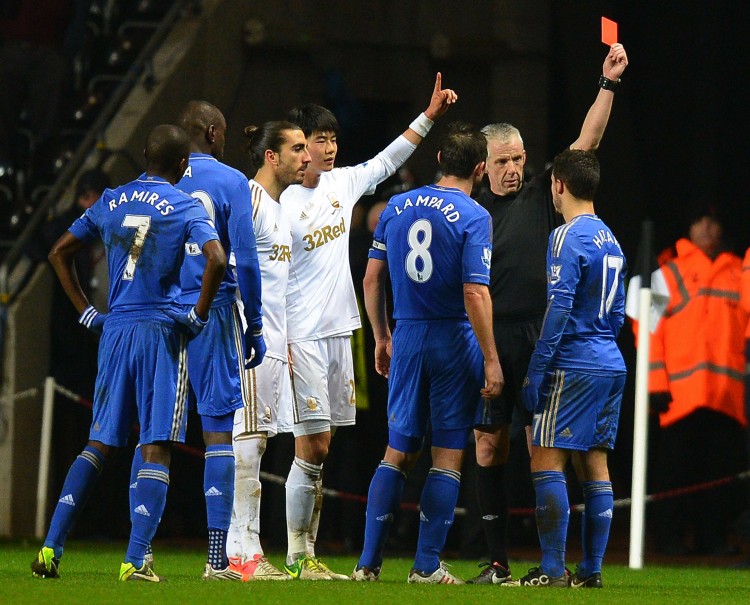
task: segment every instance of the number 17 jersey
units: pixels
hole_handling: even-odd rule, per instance
[[[488,285],[492,245],[491,220],[488,212],[468,196],[458,189],[430,185],[392,197],[382,213],[368,257],[388,262],[394,300],[394,319],[418,321],[448,319],[467,320],[463,292],[463,283],[476,283]]]
[[[547,257],[548,281],[548,310],[541,336],[531,366],[539,362],[554,368],[589,371],[625,371],[624,361],[615,340],[624,321],[624,305],[625,299],[624,280],[627,267],[622,249],[609,228],[594,214],[582,214],[554,230],[550,236]],[[569,316],[559,333],[550,327],[558,324],[549,318],[557,309],[568,310]],[[555,348],[554,340],[560,340]]]

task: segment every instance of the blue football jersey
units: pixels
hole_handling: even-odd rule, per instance
[[[112,190],[105,190],[99,200],[74,222],[69,230],[78,240],[89,241],[100,236],[105,246],[110,279],[109,298],[109,313],[166,309],[172,306],[180,290],[179,285],[180,270],[184,256],[185,242],[191,237],[201,248],[208,240],[217,240],[218,236],[201,204],[159,177],[152,177],[144,174],[136,180]]]
[[[624,361],[615,341],[624,321],[626,261],[620,245],[608,227],[595,215],[583,214],[551,232],[547,254],[548,290],[548,307],[541,335],[531,361],[529,371],[554,369],[569,369],[593,371],[625,371]]]
[[[374,240],[368,257],[386,261],[388,265],[394,300],[394,320],[466,319],[462,284],[467,283],[489,284],[492,238],[491,220],[487,211],[458,189],[430,185],[392,197],[382,213],[374,234]]]
[[[244,276],[243,271],[249,271],[249,279],[240,279],[241,293],[250,325],[260,319],[260,271],[258,266],[256,242],[252,222],[252,200],[247,178],[239,171],[220,162],[209,154],[191,153],[188,168],[176,187],[200,201],[214,224],[227,257],[234,251],[239,276]],[[182,292],[177,300],[182,304],[193,305],[198,301],[205,262],[200,247],[192,240],[186,244],[186,254],[181,276]],[[237,282],[232,271],[227,270],[213,303],[216,308],[236,299]]]

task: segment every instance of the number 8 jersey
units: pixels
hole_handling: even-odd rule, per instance
[[[430,185],[392,197],[382,213],[374,234],[374,240],[368,257],[387,262],[394,296],[394,320],[408,320],[467,319],[462,284],[467,283],[489,284],[492,232],[491,220],[488,212],[468,196],[456,189]]]
[[[142,175],[139,179],[112,190],[106,189],[98,201],[73,223],[69,230],[80,241],[90,241],[100,235],[106,248],[108,268],[110,277],[109,312],[143,311],[170,308],[179,292],[180,271],[184,255],[184,244],[190,236],[201,249],[207,241],[219,239],[202,205],[161,178]]]

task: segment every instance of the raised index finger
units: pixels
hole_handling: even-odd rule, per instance
[[[441,83],[442,77],[440,72],[437,72],[435,84],[433,93],[439,93],[441,90]]]

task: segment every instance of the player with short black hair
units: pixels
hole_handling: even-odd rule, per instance
[[[389,440],[385,455],[374,475],[368,493],[364,549],[351,578],[356,581],[373,581],[379,578],[387,534],[401,499],[407,471],[419,456],[427,430],[431,433],[432,463],[420,500],[420,529],[414,565],[408,576],[409,583],[462,584],[439,559],[454,513],[459,492],[463,452],[483,398],[497,397],[503,387],[503,379],[492,332],[491,301],[488,286],[491,255],[491,222],[488,213],[469,197],[474,184],[483,176],[487,145],[482,134],[466,124],[455,124],[441,143],[437,157],[442,176],[437,183],[392,197],[381,216],[374,235],[364,282],[366,307],[376,341],[375,369],[389,380],[388,412]],[[395,327],[392,338],[386,313],[385,290],[387,275],[392,283]]]
[[[595,214],[593,196],[599,184],[599,164],[593,152],[570,148],[555,157],[552,168],[551,185],[554,206],[567,222],[550,234],[547,258],[548,304],[542,331],[532,356],[522,392],[526,409],[533,414],[531,469],[536,496],[536,520],[542,551],[542,563],[519,580],[504,585],[552,587],[602,588],[601,567],[608,539],[613,510],[613,493],[607,465],[608,452],[614,447],[626,374],[625,363],[615,341],[624,322],[626,263],[622,249],[609,227]],[[565,566],[565,548],[569,515],[569,504],[564,467],[571,455],[575,456],[584,496],[582,539],[583,558],[574,575],[569,578]]]
[[[331,133],[338,137],[340,129],[338,121],[332,112],[326,108],[313,103],[294,108],[288,113],[287,119],[300,127],[307,139],[314,133]]]
[[[294,579],[314,574],[321,579],[348,579],[347,575],[334,573],[315,554],[315,544],[322,503],[322,473],[333,433],[338,426],[349,426],[355,424],[356,402],[351,342],[352,331],[362,327],[348,260],[352,210],[360,197],[375,190],[376,186],[390,176],[407,160],[434,123],[458,98],[454,91],[442,88],[442,77],[438,72],[428,108],[414,120],[407,130],[373,158],[353,167],[333,168],[338,149],[338,124],[332,113],[319,106],[307,105],[290,111],[289,120],[300,124],[305,132],[311,158],[302,184],[292,185],[283,192],[281,202],[291,224],[293,239],[289,286],[287,293],[287,331],[294,395],[292,405],[283,406],[279,415],[279,430],[295,434],[295,458],[286,481],[288,549],[285,569]]]

